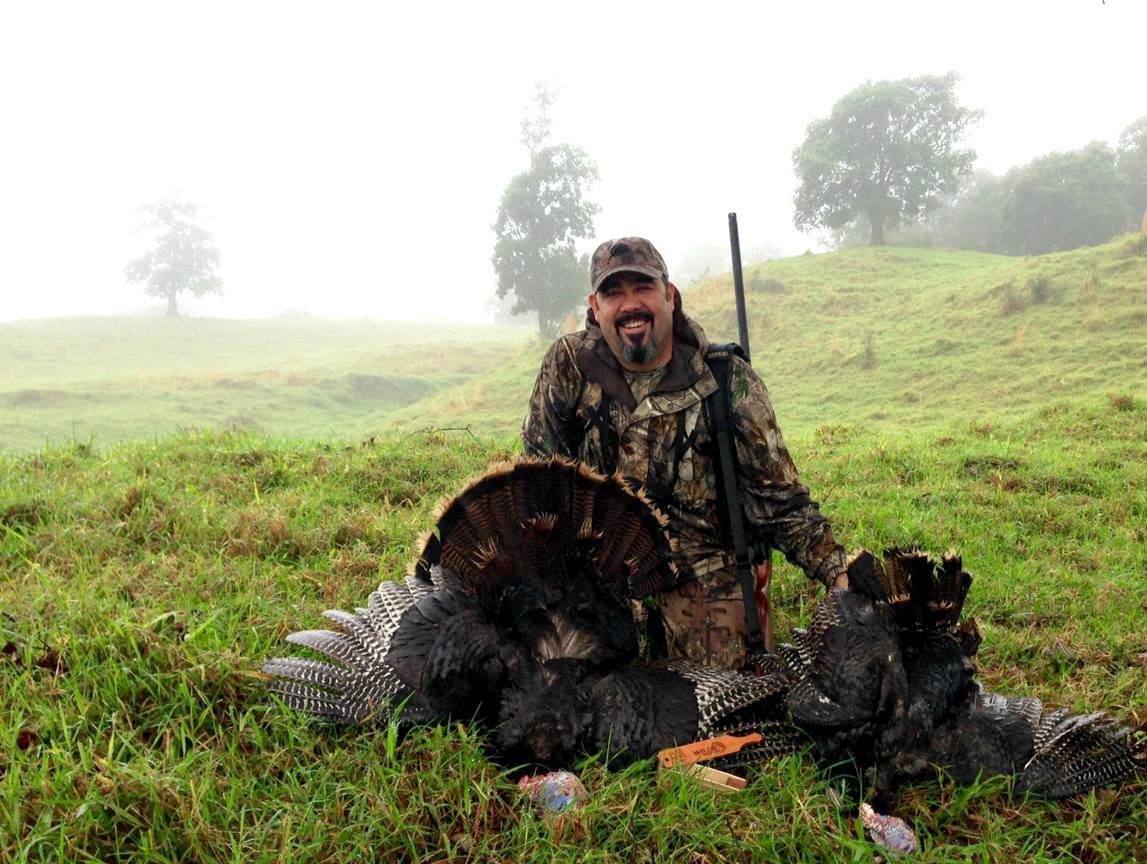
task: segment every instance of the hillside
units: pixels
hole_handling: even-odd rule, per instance
[[[872,861],[874,849],[830,802],[828,781],[804,753],[752,769],[747,791],[718,795],[673,772],[653,772],[646,764],[616,775],[590,759],[580,771],[592,799],[585,815],[561,832],[529,814],[510,778],[485,759],[478,740],[461,722],[402,735],[381,716],[374,728],[340,730],[307,721],[266,696],[257,669],[265,658],[286,652],[285,633],[324,624],[321,609],[360,605],[377,581],[404,573],[417,535],[431,525],[433,504],[513,446],[459,435],[411,434],[340,447],[324,441],[280,441],[246,433],[200,433],[108,447],[73,444],[0,461],[0,860],[27,861],[683,861]],[[794,453],[848,546],[918,542],[931,551],[960,548],[975,579],[968,605],[985,638],[980,657],[987,686],[1008,694],[1034,694],[1075,711],[1105,709],[1138,724],[1147,719],[1147,532],[1147,409],[1059,404],[1020,422],[953,423],[933,431],[835,427],[792,439]],[[1147,855],[1147,797],[1142,779],[1065,803],[1015,800],[998,780],[969,790],[931,783],[905,793],[900,808],[924,843],[919,862],[1015,860],[1027,862],[1142,861]],[[778,570],[774,592],[781,637],[808,619],[820,591],[786,564]]]
[[[270,434],[357,440],[381,432],[389,412],[441,389],[452,387],[494,367],[526,343],[530,328],[396,323],[295,317],[254,320],[96,317],[34,320],[0,325],[0,452],[20,452],[54,442],[92,439],[101,443],[166,435],[186,429],[246,428]]]
[[[1103,246],[1026,259],[936,249],[864,248],[766,263],[746,273],[754,357],[776,398],[783,421],[798,429],[833,422],[931,425],[946,419],[1021,416],[1053,399],[1098,400],[1110,395],[1142,399],[1147,396],[1147,264],[1144,243],[1129,238]],[[727,276],[689,293],[686,304],[718,339],[736,337],[731,281]]]
[[[939,249],[863,248],[772,261],[746,269],[747,298],[754,363],[768,383],[784,430],[793,435],[827,424],[874,424],[888,428],[939,424],[949,420],[1023,416],[1051,400],[1147,400],[1147,243],[1130,236],[1107,245],[1044,256],[1020,258]],[[390,415],[399,428],[472,421],[484,431],[506,433],[517,430],[542,349],[537,346],[494,371],[435,393]],[[703,325],[713,342],[737,339],[731,275],[726,274],[683,291],[684,310]]]
[[[791,436],[832,424],[932,427],[947,421],[1026,416],[1051,400],[1144,402],[1147,394],[1147,241],[1133,235],[1103,246],[1046,256],[1018,258],[937,249],[865,248],[772,261],[746,270],[754,363],[766,378],[784,431]],[[21,452],[53,442],[93,439],[98,443],[163,435],[189,428],[243,428],[274,435],[357,441],[389,431],[468,427],[475,434],[513,435],[517,432],[544,347],[528,329],[285,318],[256,321],[87,318],[0,324],[0,452]],[[684,306],[717,342],[735,338],[735,314],[729,274],[685,290]]]
[[[478,739],[460,723],[400,735],[394,726],[338,731],[300,718],[266,697],[257,668],[293,629],[322,626],[321,609],[360,605],[377,580],[401,575],[438,499],[518,444],[481,434],[515,430],[543,347],[523,331],[399,327],[372,322],[99,320],[0,325],[0,362],[15,373],[0,385],[0,466],[0,610],[0,860],[225,860],[785,861],[872,860],[873,848],[830,801],[826,779],[803,753],[756,768],[745,793],[717,796],[674,774],[637,768],[613,775],[592,759],[580,767],[592,804],[564,834],[529,815],[509,777],[486,760]],[[748,271],[756,356],[770,382],[794,457],[846,547],[898,544],[960,550],[975,580],[968,606],[985,639],[980,655],[985,684],[1003,693],[1037,695],[1074,711],[1105,709],[1137,725],[1147,719],[1147,392],[1147,265],[1114,244],[1057,256],[1018,260],[937,250],[865,249],[772,262]],[[1143,778],[1063,804],[1016,800],[999,781],[964,790],[937,782],[906,792],[900,810],[923,840],[919,860],[1127,861],[1147,858],[1147,796]],[[807,622],[819,593],[797,570],[782,562],[773,588],[780,636]],[[689,289],[684,304],[720,339],[733,335],[728,278]],[[105,434],[39,448],[24,430],[69,418]],[[192,426],[280,426],[282,433],[192,431],[170,436],[174,404]],[[146,440],[108,445],[115,434]],[[430,431],[469,425],[473,433]]]

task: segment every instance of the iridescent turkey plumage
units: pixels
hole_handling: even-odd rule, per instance
[[[273,677],[270,686],[289,705],[330,719],[356,722],[396,712],[400,723],[426,723],[452,718],[473,719],[485,729],[492,752],[507,763],[566,767],[587,753],[606,752],[615,765],[651,756],[659,749],[718,733],[728,726],[761,723],[775,749],[792,747],[793,732],[781,725],[788,672],[778,660],[764,678],[678,660],[652,662],[638,656],[641,637],[635,603],[675,584],[677,578],[661,518],[647,501],[618,476],[606,477],[564,460],[523,460],[494,467],[439,509],[434,531],[423,539],[412,573],[402,582],[384,582],[355,613],[327,612],[340,631],[305,631],[288,640],[326,655],[327,661],[278,657],[263,666]]]
[[[495,466],[439,508],[434,529],[420,543],[411,575],[383,583],[356,612],[327,611],[337,629],[296,632],[287,639],[324,657],[275,658],[264,663],[271,689],[292,707],[332,720],[357,723],[393,717],[406,725],[457,719],[478,723],[493,755],[508,764],[566,768],[587,754],[604,753],[614,766],[649,757],[661,749],[720,734],[759,732],[763,740],[724,760],[725,766],[755,762],[808,745],[828,765],[854,759],[874,774],[873,802],[886,811],[901,785],[932,777],[938,767],[959,784],[992,775],[1013,775],[1016,790],[1052,797],[1067,797],[1143,769],[1144,738],[1103,714],[1068,715],[1031,697],[1002,697],[982,690],[974,661],[981,639],[974,621],[961,617],[972,579],[954,554],[937,561],[915,550],[889,549],[881,559],[862,551],[849,562],[849,590],[833,590],[817,605],[810,624],[758,665],[761,676],[641,655],[642,599],[676,584],[669,539],[654,508],[620,476],[605,477],[569,461],[527,459]]]

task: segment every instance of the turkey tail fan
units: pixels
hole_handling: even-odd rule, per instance
[[[883,560],[884,580],[898,625],[904,632],[950,632],[959,622],[973,577],[963,569],[961,557],[949,552],[938,562],[917,548],[903,549],[894,547],[885,551]]]
[[[423,542],[413,572],[426,573],[435,564],[456,574],[464,590],[491,594],[529,573],[533,575],[557,558],[588,558],[602,585],[616,598],[637,598],[671,587],[678,580],[662,518],[641,494],[633,492],[619,476],[605,477],[578,463],[554,457],[550,459],[525,458],[495,465],[441,507],[434,532]]]
[[[1063,717],[1061,712],[1054,712],[1059,719],[1046,730],[1046,736],[1037,745],[1033,756],[1018,774],[1015,786],[1016,791],[1054,799],[1070,797],[1100,786],[1120,781],[1147,768],[1147,736],[1142,729],[1132,730],[1105,714],[1099,713]]]
[[[1119,781],[1147,767],[1147,734],[1142,730],[1132,730],[1102,712],[1070,716],[1065,709],[1046,709],[1041,701],[1034,697],[1008,697],[984,691],[976,693],[972,714],[991,718],[1002,726],[1007,718],[1022,718],[1030,735],[1028,746],[1022,756],[1022,763],[1016,766],[1016,791],[1054,799],[1069,797],[1086,792],[1091,788]]]
[[[521,548],[519,561],[523,572],[530,574],[541,581],[545,581],[545,575],[550,564],[572,541],[568,529],[564,531],[560,530],[558,516],[552,513],[544,513],[524,519],[521,528]]]
[[[384,582],[369,597],[367,607],[353,614],[337,610],[329,610],[323,614],[338,626],[339,630],[308,630],[288,634],[287,641],[323,655],[326,661],[300,657],[271,658],[263,664],[262,671],[273,678],[268,685],[270,691],[279,695],[289,707],[336,722],[361,723],[406,701],[399,720],[412,723],[424,722],[430,716],[427,707],[400,678],[385,658],[390,641],[402,617],[430,588],[413,576],[402,582]]]
[[[884,568],[868,550],[861,549],[852,555],[847,564],[847,573],[850,590],[862,595],[874,602],[896,602],[901,598],[892,596],[890,585],[886,581]]]
[[[596,548],[592,563],[605,587],[616,596],[635,599],[673,587],[679,581],[676,567],[672,560],[672,547],[665,530],[666,521],[640,489],[636,490],[618,474],[605,477],[580,464],[567,469],[572,471],[574,487],[572,521],[578,536],[596,538]]]

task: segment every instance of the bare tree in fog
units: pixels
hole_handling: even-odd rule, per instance
[[[130,282],[144,284],[147,295],[167,299],[167,316],[178,316],[177,295],[187,291],[197,298],[209,293],[222,294],[222,280],[216,272],[220,263],[220,254],[214,245],[212,235],[194,221],[199,208],[197,204],[170,199],[145,205],[138,211],[146,216],[141,229],[155,233],[155,247],[127,264],[124,273]]]
[[[516,296],[512,313],[537,312],[540,336],[551,339],[564,315],[585,299],[588,263],[576,250],[576,241],[593,236],[593,219],[599,208],[585,198],[589,188],[598,177],[596,166],[582,149],[566,144],[549,144],[550,122],[548,110],[555,99],[551,89],[538,85],[531,114],[522,122],[522,142],[530,153],[530,168],[512,178],[505,188],[493,229],[497,238],[492,259],[498,278],[497,297]]]

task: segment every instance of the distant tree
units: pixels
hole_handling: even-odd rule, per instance
[[[222,281],[216,272],[221,260],[211,234],[194,222],[199,205],[174,199],[167,199],[139,208],[145,219],[142,228],[155,233],[155,247],[127,264],[124,272],[129,281],[144,284],[147,295],[167,299],[167,316],[178,316],[177,295],[187,291],[197,298],[209,293],[222,294]]]
[[[508,324],[536,326],[536,314],[532,312],[515,314],[512,310],[518,299],[511,291],[504,296],[500,297],[495,294],[488,299],[485,305],[485,311],[491,315],[495,324]]]
[[[1006,252],[1003,242],[1006,233],[1005,214],[1010,188],[1006,180],[987,171],[977,171],[965,178],[957,193],[945,199],[940,207],[931,214],[928,223],[934,245],[985,252]]]
[[[1118,167],[1126,187],[1127,199],[1136,220],[1140,220],[1140,225],[1147,226],[1147,115],[1136,120],[1123,131],[1119,139],[1117,153]]]
[[[731,271],[731,253],[728,245],[708,244],[689,248],[682,257],[670,270],[675,283],[680,286],[685,287],[713,276]],[[745,249],[742,253],[742,262],[745,266],[785,256],[784,251],[774,244],[762,243]]]
[[[979,118],[980,112],[959,106],[954,91],[956,74],[867,83],[840,98],[829,116],[810,123],[805,141],[792,153],[799,184],[795,197],[795,225],[802,229],[818,227],[836,232],[863,216],[869,221],[872,246],[884,244],[885,229],[919,217],[937,205],[940,196],[956,191],[959,178],[969,172],[976,156],[973,150],[957,147],[969,125]]]
[[[1047,154],[1007,174],[1008,194],[1004,217],[1004,240],[1007,251],[1013,254],[1040,254],[1102,243],[1128,228],[1131,218],[1125,184],[1117,167],[1115,152],[1104,142],[1093,142],[1081,150]]]
[[[556,94],[552,88],[540,82],[535,84],[535,92],[532,102],[532,110],[521,120],[521,143],[527,147],[531,158],[545,145],[549,138],[552,130],[552,122],[549,112],[556,99]]]
[[[530,155],[529,169],[512,178],[504,190],[493,229],[497,238],[492,259],[498,278],[497,296],[502,299],[511,294],[516,298],[512,310],[514,314],[535,311],[541,337],[553,338],[564,315],[583,299],[587,288],[588,259],[576,252],[576,241],[593,236],[593,219],[599,208],[585,197],[589,188],[599,176],[595,165],[581,148],[563,144],[549,145],[550,123],[548,111],[555,98],[550,89],[539,85],[534,98],[534,112],[522,123],[522,141]]]

